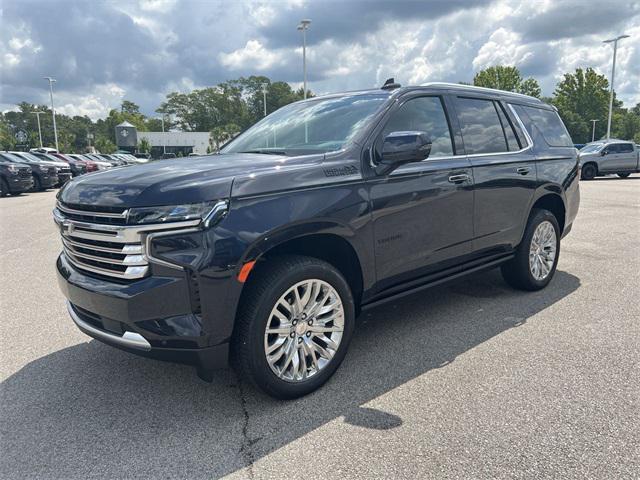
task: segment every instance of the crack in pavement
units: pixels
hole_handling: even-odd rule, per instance
[[[243,415],[242,436],[242,443],[239,452],[244,459],[245,466],[247,469],[249,479],[253,480],[255,478],[255,474],[253,468],[255,460],[255,456],[252,447],[255,442],[249,438],[249,424],[250,416],[247,407],[247,402],[241,379],[237,372],[234,371],[236,377],[241,406]]]

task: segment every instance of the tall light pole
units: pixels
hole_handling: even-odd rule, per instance
[[[37,120],[38,130],[39,134],[40,148],[43,148],[43,144],[42,137],[41,128],[40,115],[46,113],[44,112],[31,112],[33,113],[37,116]]]
[[[595,130],[596,122],[600,120],[595,119],[591,119],[592,125],[592,142],[594,142],[595,138]]]
[[[612,71],[611,75],[610,90],[610,96],[609,109],[607,129],[607,139],[611,138],[610,137],[612,116],[612,112],[614,89],[615,67],[616,62],[617,48],[618,41],[625,38],[629,38],[629,35],[621,35],[615,38],[603,41],[603,43],[614,43],[614,49]]]
[[[268,83],[265,82],[261,84],[263,96],[263,100],[264,114],[265,118],[267,115],[267,108],[266,99]]]
[[[303,98],[306,99],[307,97],[307,84],[306,61],[306,32],[309,27],[311,20],[307,19],[303,19],[298,26],[297,29],[302,32],[303,38],[303,89],[304,87]]]
[[[44,77],[44,79],[48,80],[50,88],[50,91],[51,105],[53,122],[54,134],[56,150],[59,151],[58,144],[58,140],[56,122],[54,105],[53,98],[53,85],[56,81],[54,78],[50,77]]]
[[[161,117],[162,130],[163,136],[163,154],[166,154],[166,139],[165,132],[164,117],[164,113]]]

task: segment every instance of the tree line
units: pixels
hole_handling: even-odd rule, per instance
[[[263,85],[266,89],[267,114],[285,105],[303,98],[303,89],[294,90],[287,82],[271,80],[264,76],[250,76],[224,82],[212,87],[194,90],[187,93],[171,92],[156,110],[157,116],[145,116],[133,101],[124,100],[119,109],[111,109],[106,117],[93,122],[88,116],[69,116],[57,113],[56,118],[60,151],[82,153],[92,146],[104,154],[116,151],[115,126],[124,121],[131,123],[140,131],[161,131],[164,117],[165,130],[174,129],[185,131],[210,131],[213,149],[233,136],[260,120],[264,116]],[[608,79],[591,68],[577,69],[571,73],[566,73],[556,87],[551,97],[542,97],[540,86],[534,78],[523,78],[517,68],[512,66],[493,66],[479,72],[474,76],[473,85],[522,93],[536,97],[556,107],[575,143],[586,143],[592,139],[592,119],[596,119],[595,139],[603,138],[606,134],[609,97]],[[17,110],[0,113],[0,149],[13,150],[16,144],[15,132],[22,129],[28,133],[28,146],[33,147],[40,146],[36,112],[45,112],[40,116],[43,146],[54,146],[51,110],[46,106],[22,102],[17,105]],[[612,123],[612,137],[640,142],[640,103],[628,109],[615,96]],[[144,142],[139,146],[143,152],[149,147]],[[307,97],[314,96],[308,90]]]

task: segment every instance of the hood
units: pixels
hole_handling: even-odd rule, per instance
[[[300,163],[295,157],[255,154],[223,154],[209,156],[164,160],[121,168],[117,168],[79,177],[68,183],[60,193],[60,198],[64,203],[131,207],[194,203],[229,198],[234,177],[243,174],[258,174]]]

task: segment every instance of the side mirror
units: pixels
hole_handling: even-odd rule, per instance
[[[603,156],[607,155],[608,151],[606,149],[602,149],[604,150],[601,150],[600,155]]]
[[[375,168],[375,173],[379,175],[386,175],[401,165],[413,162],[419,162],[427,158],[431,151],[432,143],[427,133],[418,131],[400,131],[388,134],[383,141],[382,150],[382,157],[379,163]]]

